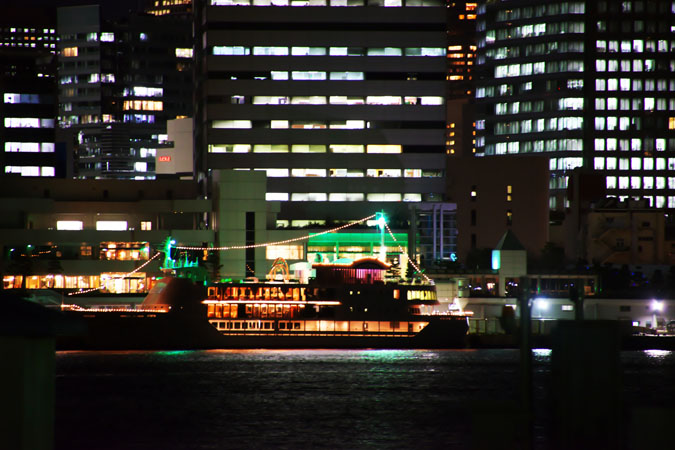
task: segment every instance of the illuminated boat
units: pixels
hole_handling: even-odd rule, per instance
[[[385,275],[390,266],[373,257],[354,261],[339,261],[329,264],[314,264],[315,277],[302,282],[289,280],[287,268],[280,280],[215,283],[205,288],[205,295],[197,292],[200,288],[180,278],[171,278],[157,285],[138,309],[120,310],[73,310],[89,322],[90,333],[83,343],[86,348],[408,348],[453,348],[465,346],[468,329],[467,317],[462,314],[434,314],[434,308],[438,303],[433,282],[388,280]]]

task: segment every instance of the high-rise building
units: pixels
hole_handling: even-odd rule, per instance
[[[55,145],[56,86],[55,77],[56,43],[55,16],[47,11],[2,7],[0,11],[0,93],[2,97],[0,104],[0,169],[2,173],[33,177],[65,177],[67,169],[65,150]]]
[[[147,5],[145,9],[146,13],[158,16],[173,14],[191,14],[192,10],[192,0],[146,0]]]
[[[442,201],[445,188],[445,104],[447,68],[446,3],[434,0],[205,0],[195,2],[197,101],[195,108],[196,170],[204,180],[210,169],[222,168],[266,171],[267,177],[267,200],[281,202],[278,226],[324,225],[335,220],[359,219],[383,208],[396,222],[405,223],[410,219],[409,206]]]
[[[151,15],[132,14],[124,20],[108,21],[101,17],[98,6],[58,8],[59,58],[59,127],[70,130],[76,156],[76,177],[83,178],[154,179],[156,149],[166,137],[166,120],[190,116],[192,111],[192,54],[191,23],[187,16],[175,15],[158,17]]]
[[[480,75],[476,88],[477,129],[476,152],[485,155],[542,154],[548,156],[551,171],[549,208],[561,210],[568,206],[566,191],[571,170],[580,167],[604,174],[607,196],[623,199],[643,198],[653,207],[675,208],[675,78],[672,74],[675,70],[675,4],[670,0],[636,1],[598,1],[516,0],[481,3],[477,9],[478,55],[477,62]]]

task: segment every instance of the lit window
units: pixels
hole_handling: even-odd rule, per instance
[[[266,201],[288,201],[289,197],[289,193],[275,192],[267,192],[265,197]]]
[[[58,230],[83,230],[83,222],[81,221],[63,220],[61,221],[57,221],[56,228]]]
[[[96,230],[101,231],[123,231],[128,230],[127,221],[96,221]]]
[[[401,169],[366,169],[366,177],[373,177],[377,178],[381,177],[392,178],[401,178]],[[421,170],[417,169],[419,173],[419,177],[421,177]],[[413,169],[406,169],[406,173],[409,170]]]
[[[64,57],[77,57],[78,55],[78,47],[67,47],[62,49],[61,55]]]
[[[253,47],[253,54],[257,56],[286,56],[290,53],[288,47],[259,47],[255,46],[257,47]]]
[[[114,35],[114,33],[110,32],[102,32],[100,36],[100,41],[105,42],[113,42],[115,38]]]
[[[390,153],[388,154],[402,153],[401,145],[374,145],[370,144],[372,145],[367,145],[367,153]]]
[[[213,55],[250,55],[250,48],[241,46],[213,46]]]
[[[289,260],[300,260],[304,258],[304,245],[270,245],[266,247],[266,259],[270,260],[274,260],[280,257]]]
[[[326,177],[326,169],[300,168],[291,169],[291,177]]]
[[[176,57],[183,58],[192,58],[193,54],[193,49],[191,48],[177,48],[176,47],[175,52]]]
[[[314,145],[302,144],[293,144],[291,147],[291,153],[326,153],[326,146],[324,145],[312,144]]]
[[[291,201],[327,201],[327,193],[318,193],[291,193]]]
[[[215,129],[245,129],[252,128],[252,122],[249,120],[214,120],[212,127]]]
[[[293,80],[326,80],[326,72],[320,71],[292,71],[291,76]]]
[[[332,153],[364,153],[364,146],[362,145],[333,144],[335,145],[329,145],[329,151]]]
[[[605,166],[605,159],[602,157],[595,157],[594,160],[594,170],[604,170]]]
[[[399,202],[403,199],[400,193],[369,193],[366,197],[367,201],[376,202]]]
[[[141,230],[146,231],[151,231],[152,229],[152,222],[150,221],[141,221]]]
[[[326,55],[326,47],[291,47],[291,56],[321,56]]]
[[[253,146],[253,153],[288,153],[288,145],[280,144],[273,145],[267,144],[257,144]]]
[[[358,201],[364,201],[365,197],[363,193],[330,193],[328,197],[328,201],[333,202]]]

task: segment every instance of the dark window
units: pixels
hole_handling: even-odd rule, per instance
[[[631,306],[625,305],[621,305],[620,308],[620,312],[630,312],[631,310]]]
[[[477,210],[473,209],[471,211],[470,221],[471,219],[471,226],[476,226],[477,216],[476,211]]]

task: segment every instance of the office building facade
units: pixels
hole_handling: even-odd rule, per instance
[[[566,191],[571,171],[578,167],[602,173],[605,177],[607,195],[621,200],[643,198],[653,207],[675,207],[675,86],[674,30],[675,24],[675,7],[671,1],[520,1],[481,2],[477,9],[478,52],[477,58],[478,74],[476,96],[476,153],[482,155],[544,154],[550,160],[549,207],[553,210],[561,210],[569,206]]]
[[[59,90],[59,127],[70,132],[69,139],[76,157],[76,178],[153,179],[155,175],[155,163],[156,149],[166,137],[166,120],[190,116],[192,112],[192,54],[191,25],[187,15],[160,16],[132,14],[124,20],[108,21],[102,19],[98,5],[58,8],[59,58],[58,78]]]
[[[445,183],[445,100],[447,71],[446,56],[446,7],[441,2],[422,0],[370,0],[313,0],[309,1],[229,0],[196,1],[195,7],[197,93],[195,115],[196,169],[199,179],[207,179],[209,170],[221,168],[265,171],[267,176],[267,200],[280,202],[278,227],[318,226],[329,225],[334,221],[358,219],[383,209],[393,218],[409,218],[409,203],[442,202]]]
[[[3,174],[32,177],[65,177],[67,167],[65,151],[55,147],[56,84],[55,80],[57,35],[55,28],[55,16],[47,11],[36,11],[12,7],[2,7],[0,11],[0,93],[2,97],[0,104],[0,169]]]

